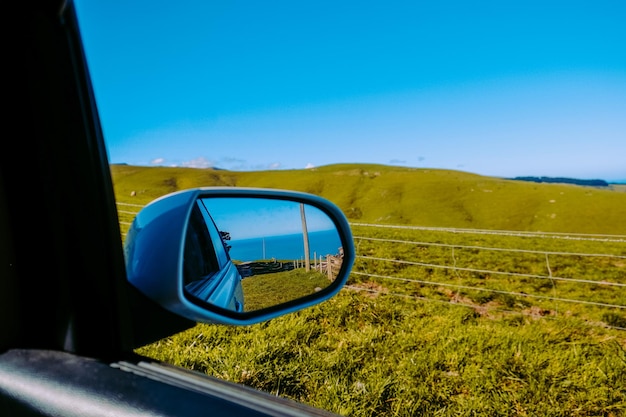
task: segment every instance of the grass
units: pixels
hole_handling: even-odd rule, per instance
[[[487,235],[353,226],[358,257],[348,284],[360,290],[345,289],[323,304],[246,328],[203,324],[137,350],[142,355],[250,386],[348,416],[626,416],[626,332],[608,326],[625,327],[626,319],[623,310],[527,297],[533,295],[626,304],[626,290],[604,285],[599,281],[626,283],[626,264],[619,258],[562,255],[557,252],[626,254],[624,242]],[[354,222],[510,230],[537,230],[559,232],[626,234],[626,193],[620,190],[509,181],[454,171],[413,169],[367,165],[338,165],[309,170],[250,173],[172,168],[112,167],[118,202],[142,205],[167,192],[196,186],[229,185],[294,189],[318,194],[335,202]],[[380,260],[374,258],[456,266],[496,272],[460,271]],[[496,274],[500,272],[586,279],[599,282],[585,283]],[[491,251],[476,247],[522,249],[553,254]],[[441,283],[436,285],[372,277],[381,275]],[[370,238],[419,242],[410,244],[374,241]],[[132,214],[120,213],[120,222],[130,222]],[[523,293],[528,296],[514,296],[489,290]],[[481,291],[444,285],[473,286]]]
[[[258,275],[253,275],[242,280],[242,285],[245,296],[245,307],[246,311],[252,311],[280,304],[315,293],[317,288],[326,288],[330,283],[326,275],[316,271],[306,272],[305,268],[299,268],[294,270]]]
[[[590,326],[575,319],[562,317],[538,320],[522,316],[496,320],[480,316],[468,308],[387,296],[372,297],[344,290],[336,297],[320,305],[264,323],[243,328],[201,325],[138,350],[141,354],[297,400],[347,416],[401,416],[424,415],[460,416],[532,416],[619,416],[626,412],[626,341],[619,331]]]

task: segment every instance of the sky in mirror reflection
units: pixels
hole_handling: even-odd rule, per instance
[[[303,226],[299,202],[278,200],[245,198],[206,198],[202,200],[219,229],[229,233],[230,254],[232,259],[243,262],[264,259],[299,260],[307,258],[304,251]],[[335,226],[327,214],[310,205],[304,205],[304,209],[309,246],[309,260],[328,255],[336,255],[340,252],[341,241]]]
[[[300,203],[282,200],[250,198],[207,198],[201,199],[220,229],[229,231],[233,239],[244,239],[257,237],[287,235],[302,232],[302,227],[300,209]],[[335,226],[327,214],[310,205],[305,205],[305,211],[307,227],[310,232],[317,231],[334,230]]]

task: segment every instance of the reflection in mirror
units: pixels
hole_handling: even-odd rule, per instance
[[[278,305],[315,293],[331,284],[341,268],[343,257],[341,238],[335,225],[328,215],[316,207],[298,202],[275,199],[229,197],[209,197],[198,200],[192,213],[188,230],[188,238],[185,248],[184,271],[203,269],[191,278],[184,274],[185,290],[195,298],[229,310],[249,312]],[[199,247],[189,235],[198,233],[197,218],[200,213],[203,218],[201,232],[211,244],[203,244],[200,256],[196,253]]]

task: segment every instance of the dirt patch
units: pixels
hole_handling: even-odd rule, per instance
[[[528,308],[523,310],[522,311],[523,314],[534,318],[539,318],[547,316],[555,316],[557,315],[556,311],[541,308],[537,306],[532,306]]]
[[[352,288],[364,290],[364,294],[369,297],[373,298],[377,297],[382,293],[387,293],[388,289],[377,283],[371,282],[360,283],[351,285]]]

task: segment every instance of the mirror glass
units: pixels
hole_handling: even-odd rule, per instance
[[[185,291],[192,299],[236,311],[248,312],[278,305],[312,294],[330,285],[334,280],[342,265],[343,251],[340,235],[331,218],[323,211],[313,206],[295,201],[265,198],[210,197],[197,200],[190,218],[185,247],[185,258],[183,262],[183,272]]]

